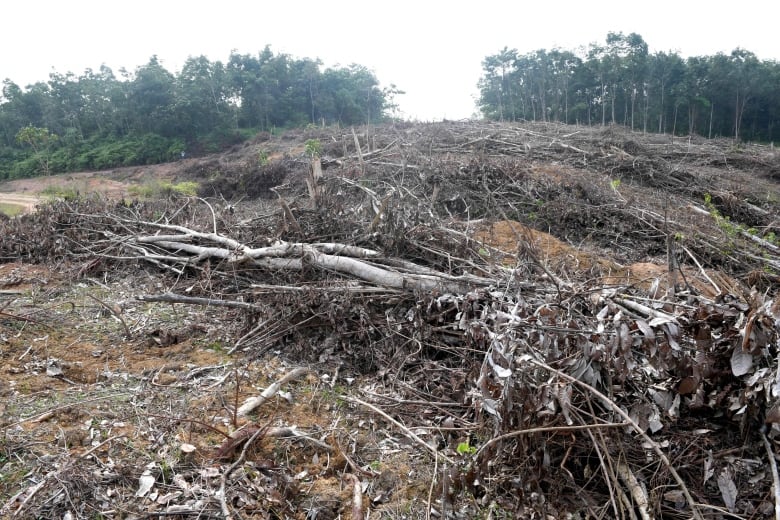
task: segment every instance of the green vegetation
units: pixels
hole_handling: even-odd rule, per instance
[[[40,192],[42,196],[53,199],[74,200],[78,198],[80,195],[76,189],[72,187],[65,187],[54,185],[49,185]]]
[[[322,145],[320,141],[316,139],[310,139],[305,142],[305,151],[306,155],[312,158],[320,156],[322,151]]]
[[[33,150],[35,159],[39,162],[42,174],[49,175],[50,146],[58,140],[58,135],[51,133],[48,129],[30,126],[26,126],[19,130],[15,136],[18,143],[28,145]]]
[[[780,140],[780,99],[777,95],[780,66],[776,61],[760,61],[753,53],[739,48],[728,54],[683,58],[674,52],[649,53],[647,44],[640,35],[609,32],[604,44],[594,43],[581,52],[558,49],[548,50],[542,49],[524,54],[507,48],[483,59],[483,74],[479,84],[481,93],[479,104],[485,117],[505,121],[550,121],[592,125],[621,124],[637,130],[679,135],[698,134],[709,137],[723,136],[768,142]]]
[[[7,215],[5,216],[13,217],[17,215],[21,214],[24,209],[24,207],[20,205],[14,204],[4,203],[0,203],[0,213]]]
[[[477,451],[476,447],[470,445],[468,441],[458,443],[456,448],[456,452],[461,455],[474,455]]]
[[[704,199],[705,205],[709,211],[711,216],[715,219],[720,229],[730,237],[734,237],[740,228],[741,227],[731,222],[729,217],[721,214],[712,201],[712,196],[708,193],[704,193]]]
[[[267,165],[269,161],[269,155],[267,151],[263,150],[261,150],[258,154],[258,165],[262,167]]]
[[[99,70],[86,69],[82,75],[51,73],[48,81],[21,87],[9,79],[3,80],[0,98],[0,180],[80,170],[93,170],[170,161],[181,157],[219,151],[253,136],[259,131],[275,132],[279,129],[296,126],[332,124],[363,124],[380,120],[395,107],[393,97],[403,93],[394,87],[381,89],[373,72],[361,65],[323,69],[321,61],[274,53],[267,47],[256,55],[232,53],[226,62],[210,60],[203,56],[189,58],[176,76],[166,70],[155,55],[132,73],[122,69],[119,78],[109,67],[101,66]]]
[[[758,231],[754,228],[750,228],[740,223],[732,222],[729,216],[723,216],[717,208],[712,200],[711,194],[705,192],[704,197],[704,203],[711,216],[715,219],[718,226],[727,236],[734,237],[740,233],[743,233],[755,236],[759,235]],[[777,240],[774,232],[770,232],[760,238],[768,243],[776,246],[780,245],[780,241]],[[734,244],[729,244],[730,248]]]
[[[167,181],[159,181],[155,180],[139,185],[132,186],[128,189],[130,196],[138,198],[162,198],[176,196],[192,197],[197,196],[200,185],[196,182],[192,181],[185,181],[174,183]]]

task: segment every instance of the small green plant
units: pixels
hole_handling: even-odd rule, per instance
[[[138,198],[151,198],[154,194],[155,191],[152,185],[147,183],[142,185],[133,185],[128,188],[128,192],[131,197]]]
[[[464,441],[459,443],[456,448],[456,452],[460,455],[474,455],[477,451],[476,447],[470,445],[468,441]]]
[[[621,184],[621,180],[619,179],[615,179],[611,181],[610,184],[613,190],[617,190],[617,189]]]
[[[159,466],[160,474],[160,480],[165,484],[172,482],[174,474],[174,468],[170,461],[164,458],[160,462]]]
[[[715,220],[721,230],[731,237],[735,236],[741,228],[741,226],[733,224],[730,220],[729,216],[723,216],[719,211],[712,201],[712,196],[708,193],[704,193],[704,199],[705,205],[710,213],[710,214]]]
[[[310,139],[305,142],[305,151],[306,155],[312,158],[320,156],[322,151],[322,146],[321,142],[317,139]]]
[[[217,340],[212,342],[208,344],[206,348],[213,351],[215,353],[221,353],[225,352],[225,348],[224,344],[220,341]]]
[[[380,470],[381,466],[381,462],[377,460],[373,460],[369,465],[370,469],[371,469],[376,472],[378,472]]]
[[[269,155],[267,151],[263,150],[261,150],[258,154],[258,165],[261,166],[265,166],[268,164],[269,160]]]

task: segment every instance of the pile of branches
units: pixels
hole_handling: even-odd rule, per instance
[[[246,315],[245,327],[235,336],[230,353],[259,358],[272,350],[299,362],[344,364],[350,372],[380,375],[385,393],[372,395],[375,404],[402,403],[389,427],[398,427],[436,461],[437,482],[431,493],[441,514],[467,516],[491,507],[522,517],[574,515],[621,518],[751,516],[769,515],[780,503],[774,452],[780,430],[780,301],[761,291],[732,294],[725,290],[715,299],[672,288],[665,297],[633,287],[603,287],[553,271],[524,237],[518,236],[517,265],[491,263],[486,245],[471,238],[476,218],[528,216],[529,206],[544,216],[543,205],[564,208],[538,196],[559,193],[562,201],[576,200],[590,211],[610,211],[611,233],[631,233],[668,253],[671,235],[687,233],[690,257],[748,259],[755,268],[779,261],[771,241],[743,237],[727,251],[713,251],[721,213],[706,205],[692,212],[711,224],[692,229],[692,219],[634,198],[646,185],[622,192],[617,185],[582,180],[555,185],[533,176],[533,167],[517,157],[537,153],[535,161],[559,149],[572,161],[607,166],[614,143],[602,151],[593,141],[576,142],[536,131],[498,127],[440,126],[427,147],[440,155],[424,157],[421,141],[406,147],[416,129],[401,129],[365,150],[355,148],[336,159],[323,158],[326,173],[315,201],[307,200],[303,181],[273,188],[280,202],[230,206],[197,199],[131,203],[88,200],[50,204],[34,215],[0,223],[0,257],[81,264],[78,273],[100,270],[123,275],[140,266],[165,278],[166,292],[138,295],[139,300],[230,307]],[[682,174],[656,165],[665,185],[678,186]],[[426,440],[413,432],[417,425],[440,428]],[[771,218],[774,212],[755,205],[754,215]]]
[[[59,239],[22,237],[25,219],[13,220],[14,233],[3,233],[3,247],[26,245],[29,255],[50,243],[49,256],[66,250],[69,261],[99,260],[106,267],[147,265],[171,274],[171,291],[137,296],[144,300],[236,307],[247,315],[247,327],[231,350],[258,357],[272,347],[299,361],[350,360],[354,371],[384,374],[397,400],[445,402],[446,413],[429,416],[410,407],[399,413],[410,427],[421,418],[468,434],[442,436],[436,456],[442,460],[440,507],[465,510],[491,501],[516,514],[581,512],[628,518],[636,511],[644,518],[674,514],[704,518],[716,510],[752,515],[770,510],[775,482],[765,468],[774,463],[771,447],[780,417],[775,405],[780,393],[777,365],[780,304],[755,292],[747,302],[727,294],[714,301],[688,293],[654,301],[645,293],[564,282],[541,266],[510,269],[488,264],[478,250],[455,229],[411,226],[397,249],[406,257],[383,255],[379,240],[363,234],[363,245],[313,241],[285,241],[267,234],[272,228],[286,229],[284,211],[233,222],[220,222],[218,210],[203,201],[128,206],[92,200],[46,208],[26,220],[55,231]],[[336,227],[322,211],[297,214],[298,234]],[[208,270],[210,292],[177,292],[175,286],[189,285]],[[462,239],[461,257],[447,252],[456,236]],[[225,224],[233,225],[239,240],[222,231]]]

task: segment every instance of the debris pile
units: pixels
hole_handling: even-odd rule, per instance
[[[303,431],[251,419],[250,405],[233,406],[245,427],[223,438],[214,456],[198,461],[190,457],[191,474],[172,473],[174,489],[157,510],[169,515],[240,515],[247,517],[330,518],[350,508],[354,518],[364,517],[367,507],[388,512],[404,478],[427,481],[415,496],[417,510],[443,518],[502,517],[696,518],[769,517],[777,510],[780,487],[774,455],[780,432],[780,300],[776,291],[780,265],[777,157],[774,151],[728,144],[559,126],[446,123],[375,128],[372,134],[323,133],[322,178],[312,177],[307,158],[288,168],[285,182],[269,190],[278,198],[239,202],[195,198],[150,202],[90,200],[53,202],[32,215],[0,223],[0,258],[61,264],[79,277],[153,277],[161,282],[136,291],[136,304],[155,302],[200,309],[221,309],[234,371],[275,358],[309,368],[289,372],[333,388],[342,380],[356,383],[332,412],[381,425],[374,432],[424,462],[406,476],[375,471],[355,437],[346,450],[338,425]],[[297,438],[309,457],[332,456],[343,494],[312,491],[333,472],[303,487],[299,475],[253,447],[281,436]],[[161,475],[135,467],[133,482],[147,483],[134,494],[138,501],[160,486]],[[39,482],[55,489],[62,472],[80,470],[85,483],[84,453]],[[28,488],[26,499],[5,505],[50,514]],[[125,325],[127,341],[152,331]],[[204,488],[212,477],[211,492],[193,492],[196,471]],[[249,402],[261,407],[282,384],[262,395]]]

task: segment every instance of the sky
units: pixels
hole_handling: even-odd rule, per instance
[[[82,74],[86,68],[111,67],[117,75],[122,66],[131,72],[155,54],[170,72],[178,72],[188,56],[202,56],[226,62],[233,49],[242,54],[256,54],[268,44],[274,53],[286,53],[298,58],[318,58],[327,66],[361,64],[374,71],[382,86],[395,85],[407,93],[397,98],[403,117],[423,121],[468,118],[476,114],[477,83],[482,72],[481,60],[507,47],[523,53],[554,48],[573,50],[594,42],[603,43],[608,32],[639,33],[652,51],[676,51],[684,57],[728,53],[739,47],[755,53],[759,59],[780,61],[780,41],[777,37],[780,1],[746,0],[717,7],[713,1],[685,0],[656,0],[652,2],[541,0],[416,1],[392,0],[384,2],[333,0],[312,2],[288,0],[265,1],[139,0],[120,2],[113,0],[39,0],[27,2],[4,2],[0,10],[4,22],[0,31],[0,80],[7,78],[21,86],[48,79],[50,72]]]

